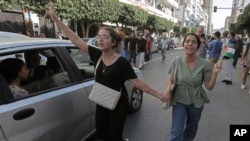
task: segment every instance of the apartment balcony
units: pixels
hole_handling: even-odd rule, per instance
[[[178,2],[177,2],[174,0],[159,0],[159,2],[161,2],[165,4],[175,8],[178,9],[179,5]]]
[[[186,4],[185,8],[186,10],[191,12],[192,10],[192,8],[190,4]]]
[[[121,2],[132,5],[135,5],[135,2],[136,4],[139,3],[134,0],[118,0]]]

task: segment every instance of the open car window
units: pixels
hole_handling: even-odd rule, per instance
[[[84,80],[94,79],[94,66],[93,62],[90,59],[89,55],[77,48],[72,48],[68,47],[67,49],[71,58],[72,58],[75,63],[77,67],[81,73],[83,80],[86,81]]]
[[[37,94],[41,94],[41,92],[54,89],[54,88],[58,88],[66,86],[72,82],[68,74],[68,71],[63,67],[62,63],[55,52],[53,48],[49,49],[30,50],[19,52],[15,52],[7,54],[1,54],[0,59],[0,71],[3,76],[6,80],[8,86],[15,99],[27,97]],[[24,65],[28,68],[20,69],[19,65],[12,62],[20,62],[19,60],[23,61]],[[28,76],[27,74],[28,69]],[[16,83],[19,82],[21,83]]]

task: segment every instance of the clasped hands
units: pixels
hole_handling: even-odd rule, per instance
[[[171,98],[171,92],[166,90],[162,92],[161,92],[159,97],[162,102],[168,102]]]

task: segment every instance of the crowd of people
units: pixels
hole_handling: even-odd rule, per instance
[[[243,43],[243,39],[241,35],[239,35],[232,31],[228,33],[228,34],[226,39],[224,43],[221,38],[221,33],[217,30],[213,35],[211,39],[205,39],[204,36],[204,27],[200,26],[197,29],[197,34],[200,38],[201,42],[205,42],[201,45],[197,54],[198,55],[202,58],[208,59],[211,64],[214,65],[220,58],[225,62],[226,74],[225,79],[221,81],[223,82],[227,85],[232,85],[233,81],[232,82],[233,74],[233,69],[237,67],[238,60],[240,59],[241,66],[242,72],[242,76],[241,89],[245,89],[246,87],[247,74],[249,74],[250,64],[250,57],[248,54],[248,52],[250,44],[245,42],[246,43]],[[250,90],[249,93],[250,95]]]

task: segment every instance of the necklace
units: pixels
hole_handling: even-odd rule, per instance
[[[103,63],[103,74],[106,70],[106,67]]]

